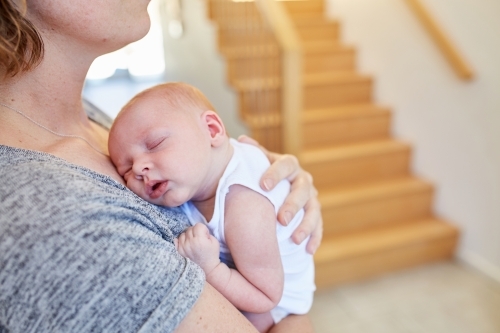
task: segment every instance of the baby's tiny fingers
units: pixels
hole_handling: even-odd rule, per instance
[[[202,223],[197,223],[193,228],[193,233],[194,237],[209,237],[210,235],[210,233],[207,227],[207,226]]]

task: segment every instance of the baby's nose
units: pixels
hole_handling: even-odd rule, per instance
[[[134,163],[132,168],[134,173],[135,174],[141,176],[147,174],[149,171],[149,166],[144,163],[143,163],[138,162]]]

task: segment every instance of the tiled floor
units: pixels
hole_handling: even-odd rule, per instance
[[[417,268],[375,279],[370,281],[341,286],[330,290],[323,290],[316,293],[313,307],[310,314],[317,333],[459,333],[500,333],[500,284],[459,263],[453,262],[445,262]]]

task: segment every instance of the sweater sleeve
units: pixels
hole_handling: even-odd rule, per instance
[[[29,157],[0,165],[2,184],[0,191],[0,332],[172,332],[194,305],[204,286],[204,273],[198,266],[178,254],[173,245],[173,238],[186,226],[184,217],[176,211],[160,211],[111,180],[53,159],[25,154]],[[0,157],[5,162],[5,156],[0,148]]]

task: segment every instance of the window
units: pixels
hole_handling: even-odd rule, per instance
[[[160,20],[159,0],[152,0],[148,8],[151,19],[151,28],[147,35],[142,39],[114,52],[98,57],[93,63],[89,70],[87,77],[88,81],[101,80],[111,77],[117,73],[117,70],[128,71],[130,77],[139,79],[144,78],[158,77],[162,75],[165,69],[162,32],[162,28]]]

